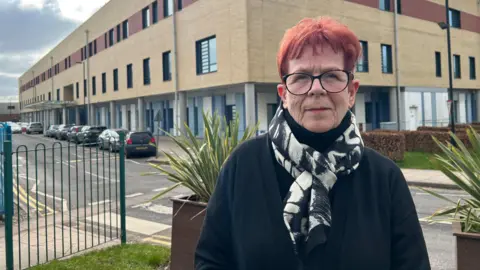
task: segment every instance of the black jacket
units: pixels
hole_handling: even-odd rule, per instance
[[[371,149],[366,148],[360,165],[352,175],[338,180],[329,194],[332,207],[332,224],[326,245],[318,248],[304,262],[304,270],[316,269],[327,270],[335,269],[350,270],[418,270],[431,269],[423,235],[413,200],[403,174],[395,163]],[[262,135],[248,141],[237,147],[228,160],[222,170],[214,193],[208,204],[205,220],[195,255],[195,266],[197,270],[211,270],[215,269],[234,270],[299,269],[298,260],[293,251],[293,246],[283,220],[282,184],[277,180],[288,176],[278,176],[268,136]]]

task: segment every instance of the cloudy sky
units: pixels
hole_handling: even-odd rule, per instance
[[[17,85],[17,78],[29,68],[34,63],[43,56],[109,0],[0,0],[0,40],[0,96],[10,96],[18,94]],[[49,32],[44,30],[49,28]]]

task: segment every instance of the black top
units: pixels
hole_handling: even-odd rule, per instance
[[[425,243],[414,203],[403,175],[397,165],[389,159],[366,147],[361,162],[356,172],[347,177],[338,179],[330,193],[332,208],[332,225],[326,245],[317,247],[303,263],[305,270],[353,270],[416,270],[431,269]],[[293,245],[283,219],[283,191],[281,182],[292,181],[291,176],[285,171],[278,168],[274,159],[270,140],[267,135],[261,135],[249,140],[236,148],[222,169],[213,195],[208,204],[204,225],[195,256],[196,270],[255,270],[276,269],[294,270],[299,269],[299,260],[293,250]]]

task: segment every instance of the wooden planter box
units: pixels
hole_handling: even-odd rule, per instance
[[[456,222],[457,223],[453,223],[453,234],[456,238],[457,264],[457,270],[465,270],[478,269],[480,262],[480,258],[479,254],[480,248],[480,234],[468,233],[462,232],[462,228],[460,223]]]
[[[206,205],[205,203],[198,202],[193,198],[188,199],[188,196],[172,197],[173,206],[173,210],[171,240],[171,259],[170,270],[194,270],[194,255],[197,244],[204,221]]]

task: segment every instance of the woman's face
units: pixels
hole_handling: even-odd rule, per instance
[[[278,94],[282,99],[284,106],[289,112],[295,121],[305,128],[310,131],[319,133],[326,132],[338,126],[348,111],[355,103],[355,96],[359,86],[358,80],[353,80],[344,91],[336,93],[330,93],[323,89],[318,79],[315,79],[309,93],[302,95],[294,95],[288,92],[284,84],[277,85]],[[317,48],[315,55],[312,46],[304,48],[303,53],[299,58],[288,61],[288,74],[298,72],[307,73],[315,76],[331,70],[344,70],[344,54],[340,51],[336,54],[330,46],[325,46],[322,48]]]

